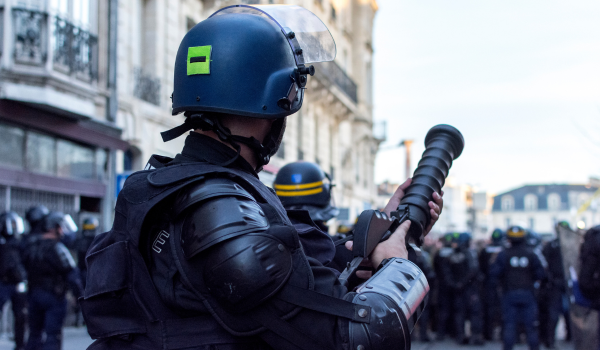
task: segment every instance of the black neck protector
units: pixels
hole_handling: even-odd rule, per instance
[[[232,135],[230,130],[222,125],[218,117],[204,114],[191,114],[186,116],[184,123],[176,127],[161,133],[163,141],[167,142],[180,136],[189,130],[194,130],[199,129],[203,131],[213,131],[221,141],[231,144],[238,153],[232,158],[219,166],[227,167],[239,158],[241,151],[239,143],[244,143],[254,151],[258,159],[258,167],[255,171],[259,172],[265,164],[269,163],[272,152],[272,147],[264,145],[254,137],[245,137],[237,135]]]

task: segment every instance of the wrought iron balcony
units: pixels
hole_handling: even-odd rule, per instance
[[[52,56],[53,70],[76,77],[85,81],[97,80],[98,52],[98,38],[89,32],[71,23],[67,20],[57,16],[50,16],[46,13],[35,10],[19,8],[12,8],[13,17],[14,49],[14,57],[15,63],[24,64],[32,66],[45,66],[50,52]]]
[[[160,100],[161,84],[160,79],[144,72],[141,68],[135,68],[134,71],[135,86],[134,89],[134,96],[135,96],[143,100],[158,106],[160,106]]]
[[[338,64],[333,61],[331,62],[323,62],[314,64],[316,69],[315,76],[324,78],[339,88],[356,104],[358,100],[357,95],[357,85],[344,71]]]

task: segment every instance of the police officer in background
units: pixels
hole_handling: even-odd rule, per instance
[[[67,308],[67,301],[65,297],[68,286],[72,289],[75,298],[80,297],[82,289],[74,260],[70,253],[60,240],[65,233],[73,233],[77,231],[77,227],[69,215],[54,211],[47,214],[43,220],[42,229],[44,233],[36,235],[26,246],[23,258],[23,262],[28,274],[29,288],[28,302],[29,306],[29,337],[26,349],[31,350],[43,349],[48,350],[60,349],[62,340],[62,327]],[[45,340],[42,340],[42,333],[46,333]]]
[[[77,238],[75,243],[75,247],[77,254],[77,266],[80,272],[82,284],[85,289],[85,285],[87,273],[87,269],[85,261],[85,258],[87,251],[91,245],[94,238],[98,232],[99,222],[97,218],[91,217],[92,218],[87,218],[83,221],[82,228]]]
[[[482,295],[484,319],[483,335],[486,340],[493,340],[495,324],[499,322],[501,316],[500,303],[500,298],[497,286],[493,286],[489,274],[489,268],[495,261],[499,253],[504,249],[506,242],[506,233],[500,229],[496,229],[492,232],[491,241],[479,254],[479,263],[480,273],[482,277]]]
[[[436,303],[437,307],[437,314],[436,339],[440,341],[444,340],[448,327],[448,323],[450,319],[450,315],[452,308],[452,303],[451,288],[447,285],[446,280],[443,276],[445,267],[448,263],[448,258],[453,252],[452,244],[454,233],[447,233],[440,239],[442,242],[442,247],[438,250],[434,256],[433,263],[434,271],[437,277],[436,281],[437,283],[435,288],[437,293]]]
[[[431,263],[431,258],[428,252],[423,249],[412,249],[408,251],[408,260],[416,264],[425,275],[430,285],[436,284],[436,275]],[[430,342],[431,338],[429,337],[428,330],[432,308],[428,305],[423,311],[418,323],[419,325],[419,340],[423,342]]]
[[[27,279],[26,272],[21,262],[18,237],[24,232],[24,227],[22,218],[16,213],[12,211],[8,211],[0,214],[0,311],[7,301],[11,300],[14,319],[14,328],[15,350],[22,350],[24,347],[24,338],[26,318],[26,301]]]
[[[560,315],[563,309],[563,300],[567,291],[562,258],[559,237],[547,243],[542,250],[543,255],[548,264],[547,273],[547,277],[541,285],[540,316],[545,309],[546,318],[540,317],[540,336],[542,341],[547,348],[552,349],[556,348],[555,339],[556,329]],[[570,318],[568,316],[564,319],[569,333]]]
[[[321,169],[317,164],[305,161],[298,161],[286,165],[279,170],[277,174],[273,185],[277,195],[286,210],[306,210],[315,224],[324,232],[328,232],[327,222],[331,219],[338,215],[339,211],[332,203],[332,185],[330,176]]]
[[[298,161],[286,165],[278,171],[273,186],[284,208],[288,211],[307,211],[310,218],[322,232],[328,233],[327,222],[336,216],[340,212],[332,203],[332,184],[330,176],[321,169],[317,164],[305,161]],[[305,251],[307,255],[315,257],[319,256],[324,257],[334,256],[333,260],[320,258],[324,265],[334,268],[341,273],[353,258],[352,252],[345,247],[345,235],[336,235],[331,238],[334,242],[336,252],[331,252],[331,242],[323,238],[321,233],[314,230],[313,226],[304,224],[293,217],[289,218],[301,237],[313,234],[317,239],[313,241],[322,244],[312,244],[304,248],[316,251]]]
[[[456,333],[456,339],[459,344],[465,344],[469,342],[465,334],[465,322],[468,316],[470,320],[472,337],[469,341],[473,344],[478,345],[483,345],[482,326],[482,309],[477,278],[479,273],[478,261],[476,252],[470,249],[471,236],[470,233],[465,232],[454,234],[452,245],[453,249],[452,253],[448,257],[448,261],[442,268],[443,277],[451,292],[452,299],[454,322]]]
[[[502,304],[503,328],[503,338],[504,350],[512,350],[517,340],[517,324],[524,324],[528,344],[530,349],[535,350],[539,349],[538,333],[536,328],[537,314],[537,303],[535,297],[535,283],[545,278],[545,271],[539,258],[526,243],[526,232],[521,226],[512,226],[506,231],[511,246],[499,253],[496,260],[490,268],[490,277],[494,286],[501,281],[503,291]]]
[[[28,209],[26,213],[25,217],[29,225],[29,234],[39,234],[44,233],[43,228],[43,220],[45,216],[49,214],[49,211],[47,207],[43,205],[36,205],[38,206],[33,206]]]
[[[579,279],[578,281],[581,292],[591,303],[591,307],[598,311],[598,316],[597,349],[600,350],[600,225],[593,227],[586,232],[584,236],[584,241],[581,245],[579,258],[580,262]]]
[[[407,255],[404,238],[410,223],[402,224],[390,238],[376,247],[368,262],[379,272],[368,280],[369,288],[350,291],[340,283],[334,271],[322,265],[330,256],[309,256],[310,247],[331,239],[314,224],[306,212],[286,211],[277,196],[259,181],[257,174],[275,153],[282,139],[286,117],[300,110],[308,75],[314,70],[306,63],[333,59],[334,42],[326,27],[312,13],[298,6],[238,6],[223,8],[190,30],[183,39],[176,58],[172,114],[184,113],[187,118],[184,124],[162,135],[167,141],[192,129],[181,152],[174,159],[153,156],[144,171],[131,174],[119,196],[112,230],[97,236],[87,254],[88,278],[82,307],[90,335],[97,339],[92,349],[158,349],[169,348],[204,349],[378,349],[392,347],[402,349],[410,346],[405,319],[408,313],[399,307],[406,302],[413,311],[425,296],[417,284],[425,281],[422,272],[406,259]],[[404,276],[402,271],[414,277],[404,279],[405,287],[394,286],[389,280],[389,272]],[[289,218],[313,227],[313,234],[300,236]],[[398,205],[405,188],[399,188],[386,208],[388,213]],[[437,203],[430,202],[433,221],[437,220],[442,203],[440,196],[435,196]],[[400,288],[406,288],[415,301],[405,299]]]

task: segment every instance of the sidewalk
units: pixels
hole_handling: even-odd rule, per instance
[[[68,327],[63,329],[63,350],[83,350],[87,348],[92,342],[92,340],[89,336],[85,327],[76,328]],[[0,350],[14,350],[14,342],[3,337],[0,340]]]
[[[413,350],[486,350],[502,350],[502,345],[499,341],[486,343],[484,346],[461,346],[450,340],[440,342],[431,342],[429,343],[415,342],[411,345]],[[92,341],[84,327],[78,328],[73,328],[69,327],[64,329],[63,334],[64,335],[63,350],[83,350],[87,348]],[[0,350],[14,350],[14,343],[8,339],[0,338]],[[562,341],[557,341],[557,349],[564,350],[574,350],[573,343],[566,343]],[[514,350],[528,350],[527,344],[520,344],[515,346]],[[544,349],[543,345],[541,348]]]

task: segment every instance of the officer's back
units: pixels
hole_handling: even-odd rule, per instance
[[[506,230],[511,246],[499,253],[498,257],[490,269],[490,275],[493,286],[500,281],[503,291],[502,311],[503,315],[503,340],[505,349],[510,350],[516,342],[517,336],[517,324],[524,325],[530,349],[538,349],[539,345],[538,333],[535,327],[537,320],[537,302],[535,298],[535,283],[545,277],[545,272],[541,262],[537,255],[527,244],[525,240],[526,231],[522,227],[514,226]]]

